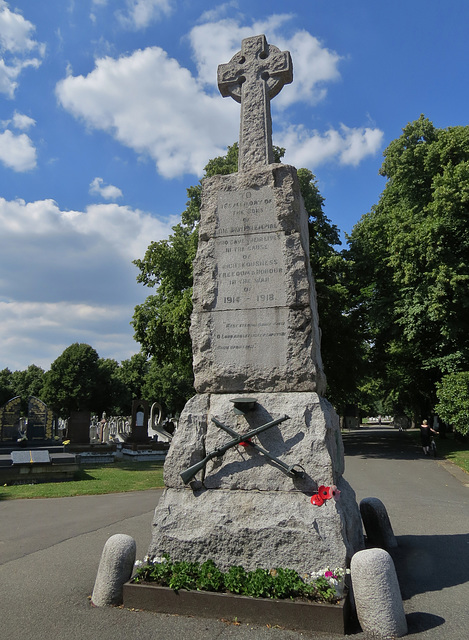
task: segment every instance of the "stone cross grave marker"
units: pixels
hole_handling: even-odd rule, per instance
[[[265,36],[261,35],[243,39],[241,51],[234,55],[230,62],[218,66],[218,84],[221,94],[225,97],[230,96],[241,104],[241,113],[238,167],[240,171],[248,170],[258,164],[269,164],[273,162],[272,139],[272,128],[270,106],[270,100],[280,92],[284,85],[292,82],[293,78],[292,62],[289,52],[281,52],[277,47],[268,44]]]
[[[310,269],[308,220],[295,167],[272,161],[270,101],[293,78],[290,54],[270,45],[262,35],[243,40],[240,52],[217,70],[220,93],[241,102],[239,170],[236,174],[214,176],[203,180],[198,249],[194,265],[193,308],[191,331],[196,395],[186,403],[164,465],[165,491],[155,511],[149,556],[168,554],[175,560],[213,560],[222,568],[240,564],[246,569],[281,567],[294,569],[302,574],[328,566],[341,567],[363,543],[362,527],[354,492],[342,476],[345,467],[338,415],[323,396],[326,385],[320,351],[320,336],[314,280]],[[330,495],[335,484],[341,501],[311,502],[321,486]]]

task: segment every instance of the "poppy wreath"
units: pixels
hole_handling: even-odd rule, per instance
[[[318,492],[311,497],[311,503],[316,506],[322,506],[326,500],[333,498],[337,501],[340,496],[340,492],[336,486],[329,487],[322,485],[318,487]]]

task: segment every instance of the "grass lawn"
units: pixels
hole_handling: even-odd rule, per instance
[[[67,497],[81,495],[90,495],[127,492],[159,488],[163,488],[163,462],[137,462],[119,461],[114,463],[100,466],[92,465],[82,467],[77,473],[74,480],[62,482],[43,483],[11,486],[0,486],[0,500],[24,498],[42,498]]]
[[[444,439],[439,436],[435,436],[435,440],[437,448],[438,457],[442,457],[454,463],[468,473],[469,473],[469,442],[461,442],[454,438],[454,433],[448,433]],[[415,441],[416,443],[420,443],[420,432],[417,430],[406,431]]]

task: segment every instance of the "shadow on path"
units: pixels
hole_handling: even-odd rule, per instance
[[[402,597],[406,600],[417,594],[432,591],[440,591],[444,589],[467,583],[469,576],[469,534],[441,535],[415,536],[411,535],[397,536],[398,548],[390,552],[394,561],[399,579]]]
[[[342,431],[342,437],[344,445],[345,455],[350,456],[359,456],[363,458],[373,458],[404,459],[413,460],[422,458],[422,450],[405,431],[400,431],[391,427],[362,427],[358,430],[350,431]]]

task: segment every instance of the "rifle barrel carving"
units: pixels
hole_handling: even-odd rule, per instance
[[[285,415],[282,417],[260,426],[234,438],[225,444],[210,452],[201,460],[179,474],[185,484],[195,477],[196,474],[204,468],[208,462],[214,458],[223,456],[227,450],[252,437],[290,418],[289,416]],[[218,425],[219,421],[215,418],[211,418],[213,422]]]

